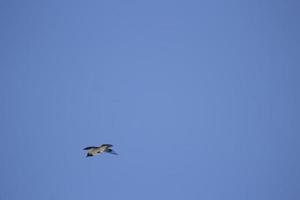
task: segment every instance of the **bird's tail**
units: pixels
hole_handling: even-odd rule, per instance
[[[111,149],[107,149],[107,151],[106,152],[111,154],[118,155],[118,153]]]

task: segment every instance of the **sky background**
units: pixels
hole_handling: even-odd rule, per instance
[[[187,1],[161,0],[141,1],[129,0],[15,1],[0,1],[0,57],[0,200],[67,200],[98,199],[113,200],[120,199],[141,200],[165,199],[178,200],[300,200],[300,124],[299,120],[300,50],[299,1],[295,0],[222,0]],[[106,154],[86,159],[83,147],[111,143],[119,156]]]

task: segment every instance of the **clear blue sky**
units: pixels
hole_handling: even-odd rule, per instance
[[[84,199],[127,200],[167,200],[300,200],[300,118],[299,113],[300,57],[299,0],[238,0],[220,1],[216,0],[194,1],[155,0],[147,1],[122,0],[58,1],[12,1],[0,2],[0,57],[0,148],[1,152],[0,167],[0,200],[80,200]],[[90,145],[99,145],[103,143],[111,143],[120,155],[116,156],[107,154],[86,159],[83,148]]]

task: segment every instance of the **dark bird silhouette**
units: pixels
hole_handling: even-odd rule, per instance
[[[110,148],[114,145],[108,144],[102,144],[102,145],[98,147],[94,146],[90,146],[83,149],[84,150],[88,150],[86,157],[94,156],[105,152],[108,153],[115,154],[113,155],[118,155],[115,151]]]

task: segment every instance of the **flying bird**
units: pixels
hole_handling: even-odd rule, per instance
[[[102,144],[102,145],[98,147],[94,146],[90,146],[83,149],[84,150],[88,150],[86,157],[94,156],[98,154],[105,153],[103,152],[110,153],[116,155],[118,155],[115,151],[110,148],[114,145],[108,144]]]

